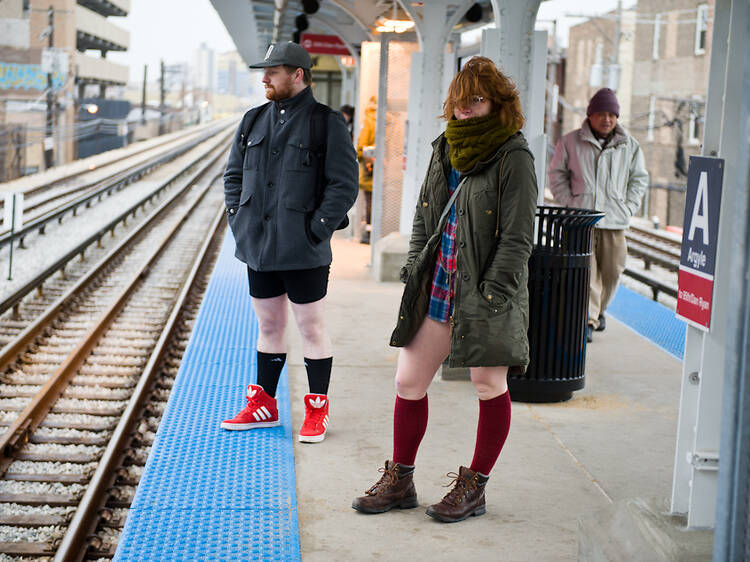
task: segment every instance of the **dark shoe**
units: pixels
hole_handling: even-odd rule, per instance
[[[366,491],[364,496],[356,498],[351,504],[354,509],[367,514],[383,513],[397,507],[403,509],[415,508],[418,504],[416,491],[413,482],[413,467],[405,468],[401,464],[385,461],[385,467],[378,470],[384,474],[379,481]]]
[[[596,331],[600,332],[605,330],[606,328],[606,320],[604,315],[600,314],[598,317],[599,326],[596,329]]]
[[[593,329],[594,331],[593,325],[589,324],[587,325],[586,338],[587,343],[591,343],[593,340]]]
[[[426,514],[442,522],[457,522],[472,516],[477,516],[485,514],[485,487],[488,477],[481,476],[480,474],[462,466],[458,474],[448,473],[453,480],[448,486],[454,485],[453,489],[444,497],[440,503],[431,506],[427,509]]]

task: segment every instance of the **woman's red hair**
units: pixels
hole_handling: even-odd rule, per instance
[[[501,122],[505,125],[514,124],[519,130],[523,127],[525,120],[522,113],[518,91],[512,80],[501,72],[490,58],[477,56],[470,59],[451,81],[447,98],[443,105],[443,118],[449,120],[453,118],[455,108],[470,105],[472,96],[482,96],[492,102],[493,112],[498,112]]]

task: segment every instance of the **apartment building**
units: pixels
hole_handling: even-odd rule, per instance
[[[3,0],[0,4],[0,182],[74,160],[77,134],[78,99],[83,97],[88,86],[95,86],[99,96],[104,96],[109,85],[125,85],[128,79],[128,67],[105,60],[109,51],[129,49],[129,33],[107,19],[111,16],[125,17],[130,9],[130,0]]]
[[[689,156],[699,154],[702,136],[709,63],[714,0],[639,0],[636,6],[619,14],[614,11],[572,27],[570,31],[565,79],[563,131],[567,132],[581,125],[589,98],[599,87],[608,86],[616,90],[621,108],[620,121],[639,142],[643,148],[651,181],[640,212],[644,216],[657,218],[660,225],[682,226],[686,178]]]
[[[662,224],[682,226],[687,172],[689,156],[700,154],[709,70],[714,0],[640,0],[638,4],[634,72],[638,78],[632,88],[633,133],[644,148],[651,177],[648,204],[648,216],[657,216]]]

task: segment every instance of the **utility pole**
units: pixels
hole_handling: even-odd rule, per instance
[[[617,91],[619,84],[620,71],[619,66],[619,50],[621,34],[622,6],[622,0],[618,0],[616,9],[615,30],[613,44],[613,51],[612,63],[610,67],[610,72],[615,71],[617,74],[617,79],[613,89]]]
[[[45,137],[43,142],[45,169],[49,169],[53,166],[54,150],[53,125],[53,117],[54,99],[52,85],[52,72],[47,72],[47,94],[46,98],[47,104]],[[53,46],[54,20],[54,9],[51,5],[48,10],[48,46],[51,50]]]
[[[165,103],[165,67],[163,59],[160,62],[160,68],[161,72],[160,77],[160,111],[159,134],[162,135],[165,129],[164,125]]]
[[[143,80],[142,94],[141,115],[141,124],[145,124],[146,122],[145,116],[146,104],[147,80],[147,71],[148,65],[144,65]]]

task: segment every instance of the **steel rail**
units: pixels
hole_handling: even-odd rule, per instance
[[[38,208],[49,204],[58,199],[72,195],[76,193],[97,188],[98,186],[102,186],[107,182],[113,183],[117,180],[120,180],[127,172],[131,172],[140,168],[161,156],[161,154],[157,154],[148,159],[133,164],[124,169],[120,169],[109,175],[103,178],[80,185],[72,186],[65,190],[57,191],[46,198],[38,200],[25,199],[24,204],[24,214],[30,214],[30,212]],[[210,134],[192,134],[190,139],[176,146],[176,149],[186,146],[194,147],[204,141],[211,136],[218,133],[220,129],[216,127],[207,130]],[[154,150],[167,143],[165,142],[152,148],[141,150],[124,158],[130,159],[150,150]],[[81,177],[92,170],[86,170],[68,178],[77,177]],[[109,166],[115,165],[118,162],[114,161],[104,165]],[[24,193],[25,197],[35,191],[29,191]],[[46,191],[55,187],[51,184]],[[174,139],[168,141],[174,143]],[[30,220],[37,217],[30,217]]]
[[[113,433],[75,513],[57,550],[54,560],[60,562],[79,561],[84,559],[88,545],[86,540],[95,530],[98,523],[99,513],[105,502],[108,489],[113,485],[117,477],[116,470],[120,465],[123,453],[131,440],[137,422],[142,416],[142,412],[154,381],[158,374],[158,367],[168,350],[168,344],[172,339],[187,300],[209,255],[209,251],[222,231],[225,223],[225,211],[220,208],[209,230],[210,234],[206,239],[194,261],[185,283],[174,305],[173,310],[155,347],[151,354],[120,420]]]
[[[110,182],[90,193],[84,195],[72,201],[63,204],[31,220],[20,229],[14,232],[12,238],[9,229],[0,235],[0,248],[16,240],[22,248],[26,236],[34,231],[44,234],[47,223],[55,220],[62,221],[63,216],[71,212],[74,217],[79,207],[84,206],[89,207],[93,200],[101,197],[106,193],[108,194],[132,181],[139,179],[150,169],[176,158],[187,152],[202,142],[214,135],[206,135],[193,145],[183,146],[169,152],[141,166],[122,177]]]
[[[72,259],[83,252],[93,243],[97,243],[109,232],[113,233],[117,225],[126,221],[128,216],[136,214],[138,208],[143,207],[153,199],[157,197],[188,170],[209,156],[221,143],[225,142],[226,135],[205,153],[172,176],[149,194],[145,196],[111,221],[102,227],[13,293],[0,302],[0,314],[18,305],[26,295],[42,285],[44,281],[61,269]]]
[[[69,380],[86,357],[102,333],[101,325],[109,325],[118,312],[140,278],[146,275],[151,265],[170,241],[172,236],[189,216],[189,211],[170,231],[146,265],[132,277],[127,289],[123,290],[115,302],[101,318],[97,325],[89,331],[82,341],[66,358],[57,370],[35,395],[33,399],[0,437],[0,475],[5,473],[15,454],[28,440],[46,414],[63,391]],[[21,347],[21,340],[28,344],[45,326],[35,323],[34,330],[28,329],[14,341],[8,344],[5,349],[9,349],[9,354],[3,353],[1,365],[6,365],[9,358],[13,360]],[[203,173],[192,178],[193,183],[205,174],[211,166],[215,165],[221,152],[203,169]],[[204,197],[208,187],[197,199],[191,209]],[[169,203],[165,202],[160,209],[161,213]],[[176,201],[176,195],[170,201]]]
[[[91,169],[87,169],[79,171],[73,172],[55,179],[48,183],[42,184],[24,191],[24,195],[27,196],[42,193],[54,188],[58,185],[89,173]],[[141,148],[123,157],[122,159],[140,155],[145,152],[156,149],[175,141],[175,137],[168,139],[160,139],[149,147]],[[117,164],[121,159],[117,159],[102,163],[96,169],[100,169]],[[196,135],[210,129],[210,125],[201,130],[190,131],[190,135]],[[0,199],[0,210],[4,205],[4,201]],[[223,120],[218,121],[219,129]]]

